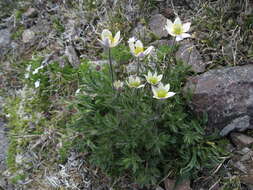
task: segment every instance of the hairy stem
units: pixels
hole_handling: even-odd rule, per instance
[[[109,58],[110,72],[111,74],[112,88],[114,91],[114,84],[113,86],[114,80],[114,73],[112,63],[111,49],[109,48],[108,50]]]
[[[140,64],[140,60],[138,56],[137,58],[137,76],[139,76]]]

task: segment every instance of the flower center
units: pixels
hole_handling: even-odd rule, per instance
[[[183,28],[181,24],[174,24],[173,27],[173,31],[172,32],[176,35],[181,35],[183,32]]]
[[[105,34],[105,39],[108,38],[109,40],[109,42],[113,43],[115,41],[112,35],[108,34],[106,36]]]
[[[167,95],[167,91],[165,89],[161,89],[157,91],[157,96],[160,98],[165,98]]]
[[[149,80],[150,83],[155,85],[156,84],[158,83],[158,79],[155,77],[150,77]]]
[[[138,87],[140,84],[141,83],[137,81],[133,81],[129,83],[130,87]]]
[[[136,54],[134,55],[138,55],[138,54],[143,52],[143,48],[141,47],[135,47],[134,53]]]

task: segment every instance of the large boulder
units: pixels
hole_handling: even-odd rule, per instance
[[[192,93],[192,100],[190,104],[196,113],[201,114],[206,112],[208,115],[208,125],[207,132],[215,131],[213,129],[217,129],[221,130],[220,134],[224,136],[225,135],[234,130],[242,131],[248,129],[252,129],[253,127],[253,65],[248,65],[244,66],[241,66],[212,70],[205,73],[192,78],[186,83],[185,89],[191,89]]]
[[[153,15],[150,19],[149,23],[149,27],[154,34],[155,34],[157,38],[162,39],[160,38],[164,37],[168,36],[168,32],[166,31],[164,27],[165,27],[167,20],[167,18],[160,14],[155,14],[157,15]]]
[[[0,118],[0,151],[1,149],[0,154],[0,190],[1,188],[1,187],[5,189],[8,189],[6,185],[6,182],[4,176],[2,176],[3,172],[7,169],[6,166],[6,157],[8,145],[7,137],[5,131],[4,123],[3,123]]]
[[[1,58],[4,54],[6,54],[6,53],[10,47],[11,43],[11,34],[9,29],[4,29],[0,30],[0,60]]]

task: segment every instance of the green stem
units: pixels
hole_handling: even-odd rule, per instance
[[[140,61],[138,56],[137,58],[137,76],[139,76],[140,65]]]
[[[112,63],[111,49],[109,48],[108,52],[109,56],[109,60],[110,70],[111,76],[112,86],[113,91],[114,89],[114,85],[113,87],[114,79],[114,73]]]

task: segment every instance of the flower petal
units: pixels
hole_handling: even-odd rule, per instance
[[[116,45],[120,40],[120,31],[118,31],[115,36],[114,39]]]
[[[99,39],[98,40],[104,47],[105,45],[104,41],[103,41]]]
[[[166,27],[171,30],[173,26],[173,24],[171,20],[167,19],[167,22],[165,27]]]
[[[144,52],[141,52],[137,54],[136,57],[142,58],[146,56],[145,55]]]
[[[191,36],[191,35],[187,33],[183,33],[181,36],[184,38],[192,37]]]
[[[159,82],[160,82],[163,76],[164,75],[158,75],[157,77]]]
[[[153,49],[155,47],[151,46],[150,47],[146,49],[143,53],[145,54],[143,55],[148,55]]]
[[[129,47],[132,54],[134,55],[135,49],[135,44],[133,43],[129,43]]]
[[[138,48],[143,48],[143,45],[141,41],[139,40],[137,40],[135,44],[135,47]]]
[[[189,31],[191,24],[190,22],[186,22],[188,23],[183,24],[183,32],[185,32]]]
[[[178,17],[177,17],[174,22],[174,24],[180,24],[181,26],[182,23],[180,18]]]
[[[170,88],[170,84],[168,84],[163,87],[165,88],[168,92]]]
[[[157,89],[159,88],[152,86],[152,91],[155,97],[156,96],[157,98]]]
[[[180,41],[184,39],[182,35],[178,35],[180,36],[176,36],[176,41]]]
[[[136,88],[141,88],[145,86],[145,84],[141,84],[143,85],[140,85]]]
[[[131,37],[128,41],[129,45],[131,43],[134,43],[136,41],[135,37]]]
[[[107,38],[110,37],[108,38],[112,37],[112,34],[109,30],[105,29],[104,29],[101,34],[101,38],[103,42],[106,38]]]
[[[170,35],[173,36],[177,36],[172,32],[172,28],[168,28],[166,25],[165,28]]]
[[[168,97],[171,97],[175,95],[177,93],[172,92],[168,92]]]

